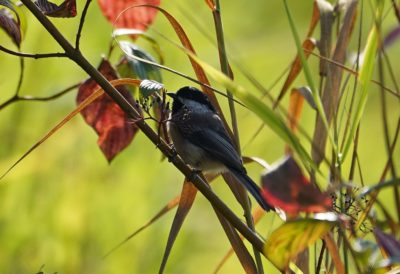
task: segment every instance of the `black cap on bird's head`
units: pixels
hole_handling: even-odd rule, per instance
[[[167,93],[167,95],[174,99],[172,110],[173,113],[179,110],[185,103],[185,101],[191,100],[199,103],[204,105],[206,107],[215,112],[215,108],[214,107],[211,103],[207,95],[196,88],[194,87],[187,86],[180,89],[175,93]]]

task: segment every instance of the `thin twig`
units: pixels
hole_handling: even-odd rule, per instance
[[[351,127],[352,126],[350,121],[352,112],[354,105],[356,94],[356,93],[358,86],[358,80],[357,82],[359,66],[360,62],[359,62],[361,51],[361,43],[363,34],[362,29],[363,31],[363,20],[364,4],[362,0],[360,4],[360,9],[361,13],[359,25],[359,31],[357,39],[357,55],[355,63],[355,69],[354,73],[355,77],[349,110],[347,120],[346,118],[345,129],[342,138],[345,141],[347,137],[347,134]],[[358,141],[358,136],[355,140],[354,145],[355,147],[353,151],[354,152],[353,157],[354,155],[353,160],[356,160]],[[343,142],[341,147],[341,151],[343,150],[345,143],[343,140]],[[356,130],[359,130],[360,125],[358,125]],[[347,192],[350,193],[350,191],[348,188]],[[345,111],[345,107],[344,110],[342,111]]]
[[[381,112],[383,124],[384,140],[387,152],[389,157],[388,160],[393,179],[396,177],[396,171],[393,159],[390,153],[390,137],[388,120],[388,116],[387,101],[386,94],[381,87],[381,94],[380,98],[381,106]],[[383,58],[383,54],[379,54],[378,59],[378,67],[379,80],[382,84],[385,82],[384,73]],[[397,214],[397,219],[400,220],[400,195],[398,187],[394,186],[393,189],[394,199],[396,204]]]
[[[207,88],[224,97],[228,96],[223,92],[209,85],[203,83],[198,80],[183,73],[166,66],[139,57],[135,55],[124,52],[127,56],[136,60],[153,66],[167,71],[182,77],[195,83],[202,86]],[[157,29],[152,28],[151,30],[158,35],[178,48],[184,50],[188,50],[182,46],[165,35],[161,32],[156,30]],[[246,108],[244,104],[237,100],[233,98],[234,102]]]
[[[230,69],[229,61],[228,61],[226,49],[222,24],[221,14],[221,10],[219,0],[215,0],[216,7],[213,11],[213,15],[216,32],[218,45],[219,57],[220,61],[221,71],[231,79],[233,79],[233,75]],[[235,107],[232,94],[228,89],[226,92],[227,94],[230,112],[233,131],[235,140],[235,144],[238,151],[240,151],[240,145],[238,125],[237,120]]]
[[[50,101],[56,99],[77,88],[81,85],[81,82],[78,83],[66,88],[63,90],[52,95],[45,97],[35,97],[28,95],[24,96],[20,96],[16,95],[5,101],[4,103],[0,104],[0,111],[9,105],[16,102],[21,101]]]
[[[24,76],[25,68],[25,62],[23,57],[20,57],[19,59],[20,63],[19,61],[20,67],[20,72],[18,82],[15,93],[15,94],[17,97],[19,93],[21,88]]]
[[[358,76],[358,72],[340,63],[334,61],[328,58],[326,58],[314,52],[312,52],[306,49],[303,50],[306,52],[310,52],[310,54],[321,59],[324,59],[329,62],[337,66],[338,66],[356,76]],[[379,86],[382,86],[383,89],[393,95],[398,98],[400,98],[400,91],[391,89],[382,85],[380,82],[375,80],[371,79],[371,82]]]
[[[186,75],[178,71],[176,71],[170,68],[147,60],[133,55],[128,56],[134,59],[154,66],[173,73],[191,81],[208,88],[212,90],[218,94],[222,96],[227,97],[227,95],[220,91],[208,85],[202,83],[197,80]],[[279,81],[283,77],[285,72],[283,72],[279,77],[279,78],[274,81],[272,85],[269,89],[265,89],[256,79],[251,77],[249,79],[250,74],[245,75],[251,82],[256,88],[263,92],[263,95],[261,99],[266,95],[273,102],[275,101],[271,96],[268,91],[268,90],[273,88]],[[167,41],[179,48],[184,49],[183,47],[156,29],[152,28],[151,30],[158,35]],[[314,146],[312,143],[311,138],[308,134],[304,128],[299,125],[298,129],[301,134],[306,138],[306,140],[310,142],[312,146]],[[284,115],[288,116],[287,111],[282,107],[278,104],[278,108]],[[234,98],[233,99],[236,103],[246,108],[246,106],[241,103]],[[329,165],[330,163],[325,156],[323,161]],[[290,67],[289,67],[284,71],[288,71]]]
[[[1,104],[0,105],[0,111],[4,108],[13,103],[19,100],[18,99],[18,98],[15,94],[14,96],[7,100]]]
[[[397,81],[397,76],[396,76],[392,66],[390,62],[390,59],[386,52],[386,51],[383,47],[382,49],[382,53],[385,59],[386,65],[388,69],[390,77],[396,90],[399,95],[400,93],[400,89],[399,85]],[[400,97],[398,97],[399,98],[400,100]]]
[[[355,226],[356,229],[359,228],[364,221],[369,215],[369,213],[372,208],[372,207],[376,200],[379,193],[379,189],[370,194],[371,198],[368,203],[366,207],[363,211]],[[394,138],[390,146],[389,153],[389,157],[393,157],[390,155],[393,155],[398,139],[400,135],[400,118],[399,116],[398,120]],[[382,173],[378,184],[382,184],[384,181],[390,168],[389,167],[390,165],[388,160],[382,172]]]
[[[241,60],[235,59],[234,54],[230,56],[230,63],[235,65],[238,69],[259,91],[263,93],[262,99],[266,96],[273,104],[275,101],[270,92],[270,91],[285,75],[290,68],[290,66],[286,67],[282,72],[269,88],[264,88],[258,80],[250,73],[248,68],[245,67]],[[209,43],[216,47],[217,46],[214,40],[207,29],[203,26],[204,24],[191,15],[189,15],[179,3],[174,2],[177,8],[186,19],[207,39]],[[230,47],[230,51],[233,49]],[[237,51],[235,49],[235,54]],[[228,49],[225,50],[228,52]]]
[[[400,9],[397,5],[395,1],[396,0],[391,0],[393,7],[394,12],[397,19],[400,24]]]
[[[330,233],[323,238],[323,239],[326,245],[326,247],[329,252],[330,253],[333,264],[335,267],[338,274],[343,274],[345,273],[345,269],[343,263],[340,258],[340,254],[338,248],[338,247],[335,243],[333,237],[331,233]]]
[[[353,259],[353,262],[357,270],[357,273],[363,273],[361,270],[361,266],[359,265],[358,258],[359,258],[353,248],[348,239],[348,237],[346,237],[345,232],[341,229],[339,229],[339,234],[343,235],[342,236],[344,246],[346,246],[348,250],[349,250],[351,255]],[[346,273],[348,273],[347,271]]]
[[[321,270],[322,264],[323,259],[326,248],[326,244],[325,241],[322,241],[322,244],[319,256],[318,255],[318,260],[315,272],[317,274],[319,274]]]
[[[354,178],[354,174],[356,165],[357,157],[357,153],[359,141],[360,125],[360,123],[357,128],[354,140],[353,152],[352,157],[350,169],[349,174],[349,181],[352,182]],[[348,195],[351,195],[352,188],[347,188],[347,191],[346,191]]]
[[[83,28],[84,24],[88,9],[92,0],[86,0],[86,2],[81,16],[79,25],[78,30],[76,35],[75,48],[77,50],[81,49],[80,48],[80,41],[81,35]]]
[[[54,53],[36,54],[32,54],[17,52],[6,48],[0,45],[0,51],[6,52],[7,53],[11,55],[22,57],[37,59],[46,58],[50,58],[54,57],[61,58],[65,58],[68,56],[64,53]]]

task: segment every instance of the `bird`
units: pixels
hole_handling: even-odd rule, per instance
[[[174,149],[184,162],[196,170],[208,174],[217,174],[229,171],[250,192],[261,207],[267,211],[274,209],[265,200],[262,196],[260,189],[254,181],[248,176],[242,160],[235,147],[217,111],[210,101],[207,95],[194,87],[186,86],[181,88],[175,93],[168,92],[167,95],[173,99],[171,112],[167,121],[167,130],[171,139]]]

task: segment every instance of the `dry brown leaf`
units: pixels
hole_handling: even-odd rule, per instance
[[[169,235],[162,262],[160,268],[159,273],[163,273],[170,253],[176,238],[184,221],[192,206],[196,196],[198,189],[190,182],[185,179],[183,186],[179,203],[178,208],[176,213],[170,230]]]

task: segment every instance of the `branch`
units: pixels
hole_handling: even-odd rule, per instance
[[[19,93],[21,88],[24,76],[25,68],[25,62],[23,57],[20,57],[19,60],[20,68],[20,72],[18,81],[15,93],[15,94],[17,97]]]
[[[55,53],[37,54],[32,54],[17,52],[6,48],[0,45],[0,51],[6,52],[7,53],[11,55],[22,57],[37,59],[46,58],[50,58],[55,57],[64,58],[68,56],[64,53]]]
[[[15,95],[3,103],[1,104],[0,105],[0,111],[4,108],[13,103],[18,101],[18,96]]]
[[[93,79],[101,86],[104,90],[121,108],[130,118],[137,120],[136,124],[141,130],[160,151],[168,158],[170,162],[182,172],[211,203],[246,239],[262,253],[264,242],[260,236],[252,231],[229,209],[209,187],[209,186],[197,173],[192,171],[174,152],[166,142],[160,139],[156,133],[152,129],[143,119],[136,119],[141,116],[134,107],[97,71],[80,52],[72,47],[72,46],[58,30],[41,12],[31,0],[21,0],[24,4],[40,22],[66,52],[67,56],[83,69]]]
[[[80,23],[78,29],[76,37],[76,42],[75,49],[78,50],[80,49],[80,40],[82,31],[84,24],[88,9],[92,0],[86,0],[86,2],[80,19]]]
[[[44,97],[35,97],[28,95],[24,96],[20,96],[16,95],[12,97],[0,105],[0,111],[9,105],[16,102],[21,101],[50,101],[56,99],[77,88],[81,85],[81,82],[78,83],[66,88],[63,90],[50,96]]]

